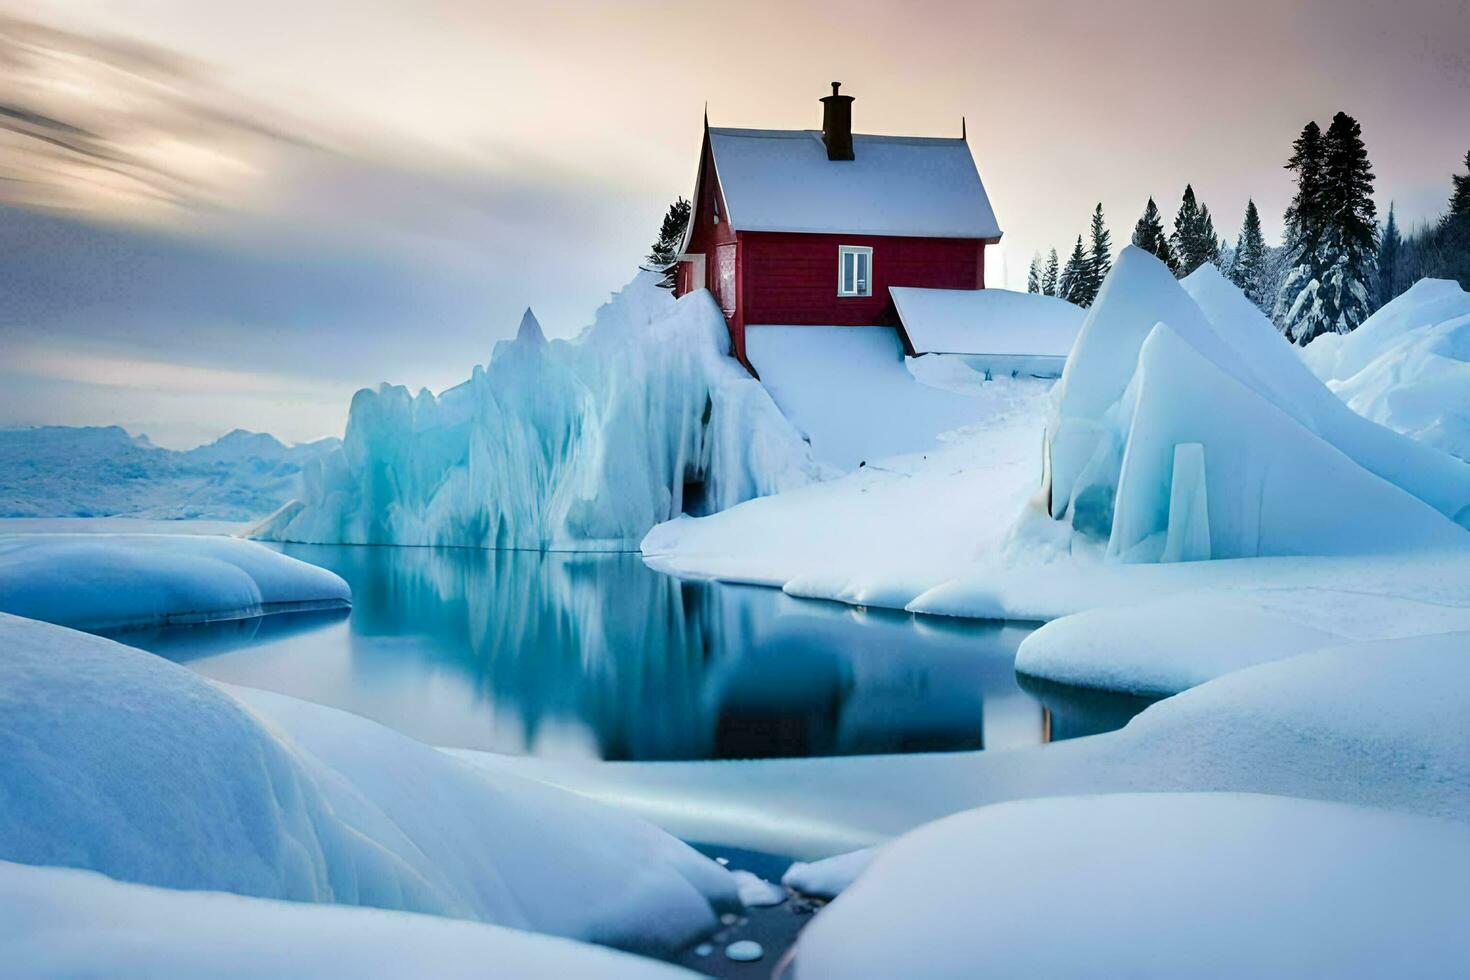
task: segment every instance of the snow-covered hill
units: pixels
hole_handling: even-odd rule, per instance
[[[44,427],[0,430],[0,517],[81,517],[121,515],[154,518],[204,518],[243,521],[267,515],[300,491],[302,467],[341,445],[336,438],[287,447],[270,435],[237,429],[209,444],[183,452],[156,447],[144,436],[133,437],[120,427]]]

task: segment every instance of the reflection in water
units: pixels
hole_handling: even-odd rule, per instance
[[[677,581],[648,570],[636,555],[560,554],[452,549],[281,545],[279,550],[338,572],[353,586],[353,611],[272,616],[240,623],[174,628],[118,636],[220,680],[274,690],[359,713],[434,744],[514,752],[590,754],[610,759],[687,759],[957,750],[1040,744],[1044,727],[1041,705],[1018,685],[1013,666],[1015,648],[1028,628],[926,618],[797,600],[768,589]],[[1052,707],[1079,720],[1052,724],[1053,737],[1117,722],[1088,720],[1086,706]]]

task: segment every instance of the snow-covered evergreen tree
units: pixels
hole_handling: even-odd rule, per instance
[[[1087,274],[1088,259],[1082,243],[1082,238],[1079,234],[1073,251],[1059,278],[1057,295],[1062,299],[1081,305],[1085,292],[1085,278]]]
[[[1258,210],[1252,199],[1248,199],[1246,211],[1230,268],[1230,278],[1258,308],[1267,311],[1270,300],[1274,300],[1274,295],[1269,296],[1263,288],[1263,279],[1266,251]]]
[[[1091,218],[1090,233],[1090,247],[1087,254],[1084,281],[1085,288],[1082,306],[1090,306],[1097,297],[1103,280],[1111,269],[1111,236],[1105,225],[1102,205],[1098,203]]]
[[[1451,177],[1453,189],[1446,220],[1470,223],[1470,172],[1465,175],[1455,175]],[[1470,152],[1468,150],[1463,161],[1466,169],[1470,171]]]
[[[1042,293],[1049,296],[1059,296],[1059,260],[1056,248],[1051,248],[1042,280],[1041,287]]]
[[[1034,253],[1028,270],[1027,293],[1041,293],[1041,259],[1039,253]]]
[[[644,271],[661,273],[660,286],[672,290],[677,286],[678,267],[677,254],[690,218],[691,203],[680,195],[669,208],[662,222],[658,236],[645,260]]]
[[[1437,277],[1456,279],[1463,288],[1470,289],[1470,173],[1463,175],[1452,175],[1453,189],[1448,211],[1440,223],[1439,236],[1441,243],[1439,260],[1433,272]],[[1470,152],[1466,152],[1464,163],[1466,168],[1470,172]]]
[[[1136,224],[1132,237],[1132,244],[1158,257],[1174,272],[1176,265],[1175,258],[1162,224],[1161,216],[1153,198],[1149,196],[1145,210]]]
[[[1325,150],[1320,126],[1311,120],[1293,143],[1293,152],[1285,167],[1295,173],[1297,189],[1284,215],[1286,257],[1288,268],[1274,304],[1273,318],[1280,329],[1294,340],[1299,331],[1317,335],[1320,282],[1318,263],[1318,247],[1325,226],[1324,173]]]
[[[1176,217],[1170,243],[1174,259],[1174,269],[1176,276],[1183,278],[1207,262],[1218,262],[1220,245],[1207,207],[1202,207],[1197,201],[1192,185],[1186,185]]]
[[[1282,326],[1294,343],[1304,345],[1324,332],[1346,333],[1356,328],[1372,311],[1378,243],[1375,206],[1372,199],[1373,175],[1357,121],[1342,112],[1336,113],[1326,134],[1317,140],[1318,177],[1315,193],[1308,187],[1300,209],[1296,200],[1288,214],[1289,227],[1294,215],[1301,214],[1315,222],[1315,228],[1297,217],[1299,239],[1293,271],[1282,299],[1289,301]],[[1307,160],[1298,161],[1299,151],[1287,165],[1299,173],[1299,196]],[[1309,138],[1307,129],[1298,144]]]
[[[1374,299],[1375,308],[1385,305],[1403,290],[1398,287],[1397,276],[1402,248],[1402,239],[1396,220],[1393,203],[1391,202],[1386,221],[1381,233],[1377,261],[1377,278]]]

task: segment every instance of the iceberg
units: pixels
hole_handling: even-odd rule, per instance
[[[719,915],[742,908],[729,871],[639,818],[519,777],[478,771],[442,752],[356,716],[266,692],[216,686],[181,666],[96,636],[0,613],[0,829],[0,861],[88,869],[121,881],[169,888],[425,913],[502,925],[644,952],[671,953],[717,928]]]
[[[1182,287],[1156,258],[1131,245],[1123,251],[1089,313],[1056,390],[1047,432],[1047,510],[1083,537],[1107,542],[1107,557],[1122,562],[1362,552],[1465,545],[1464,525],[1470,524],[1470,465],[1404,437],[1349,410],[1314,376],[1270,325],[1213,267],[1203,267]]]
[[[470,380],[437,396],[389,385],[359,391],[353,400],[343,447],[306,470],[304,495],[257,526],[251,535],[270,540],[328,543],[443,545],[542,550],[633,550],[650,527],[683,513],[702,514],[829,476],[762,386],[728,355],[728,334],[719,308],[705,290],[673,300],[652,274],[642,273],[598,311],[594,323],[575,340],[548,340],[528,309],[515,339],[497,343],[487,367],[476,367]]]

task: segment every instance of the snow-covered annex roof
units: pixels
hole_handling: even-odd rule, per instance
[[[852,135],[854,160],[831,161],[819,130],[708,129],[716,171],[735,231],[860,234],[884,236],[1000,239],[1001,232],[965,139]]]
[[[896,286],[890,288],[895,307],[915,354],[930,353],[1067,357],[1087,314],[1082,308],[1055,297],[995,288],[971,290],[921,288]]]

